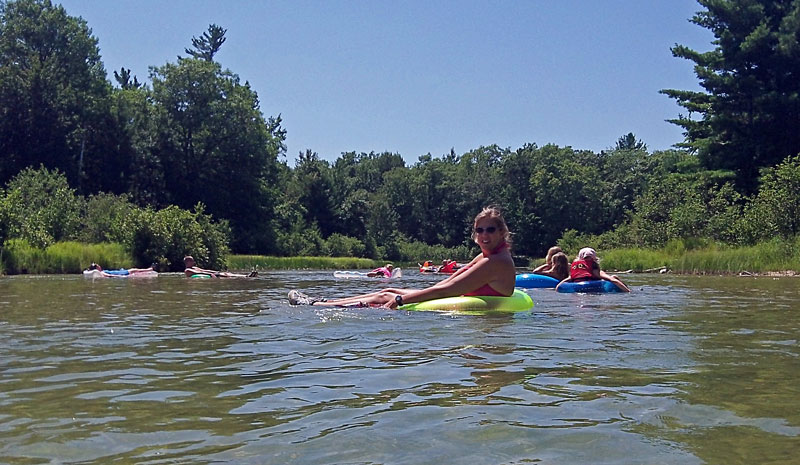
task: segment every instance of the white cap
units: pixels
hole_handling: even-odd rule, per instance
[[[581,259],[590,259],[596,261],[597,261],[597,256],[596,252],[593,248],[587,247],[585,247],[580,250],[578,254],[578,258]]]

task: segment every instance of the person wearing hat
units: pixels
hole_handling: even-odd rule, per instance
[[[630,292],[628,286],[624,283],[615,275],[611,275],[601,270],[596,252],[592,247],[585,247],[580,250],[577,257],[571,264],[569,277],[565,278],[562,282],[577,282],[593,280],[606,280],[612,282],[621,290],[625,292]]]

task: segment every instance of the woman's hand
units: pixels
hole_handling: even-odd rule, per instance
[[[400,294],[394,294],[391,299],[385,303],[382,307],[384,308],[391,309],[395,309],[398,307],[396,299],[396,296]]]

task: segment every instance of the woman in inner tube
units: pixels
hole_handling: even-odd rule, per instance
[[[482,251],[468,264],[460,268],[446,279],[430,287],[423,289],[405,289],[389,288],[376,292],[347,298],[327,300],[313,298],[294,290],[289,293],[289,303],[294,305],[345,306],[381,306],[392,309],[404,304],[413,303],[454,296],[511,296],[515,286],[515,271],[514,264],[510,251],[511,242],[510,233],[501,212],[495,207],[486,207],[474,218],[472,238]]]

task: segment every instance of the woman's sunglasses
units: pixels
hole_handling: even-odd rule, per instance
[[[481,234],[485,232],[489,234],[490,234],[494,233],[497,229],[496,227],[492,226],[484,228],[480,227],[476,227],[474,230],[476,234]]]

